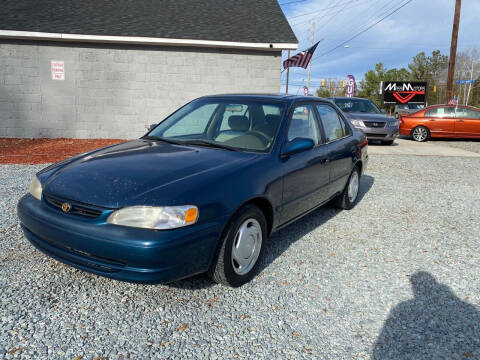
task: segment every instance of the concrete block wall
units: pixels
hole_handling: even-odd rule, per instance
[[[0,40],[0,137],[34,138],[38,137],[105,138],[117,138],[132,139],[144,135],[146,125],[158,122],[180,106],[199,96],[219,93],[250,92],[261,92],[278,93],[280,88],[281,53],[239,50],[168,47],[128,46],[112,46],[97,44],[80,44]],[[53,60],[65,62],[65,81],[51,80],[50,63]]]

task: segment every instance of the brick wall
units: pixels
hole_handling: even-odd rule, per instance
[[[137,138],[145,133],[145,125],[157,122],[180,106],[199,96],[218,93],[247,92],[269,92],[277,93],[280,89],[280,69],[281,53],[238,50],[133,46],[109,46],[105,45],[10,41],[0,40],[0,137],[63,137],[86,138]],[[50,60],[65,61],[65,81],[55,81],[51,79]]]

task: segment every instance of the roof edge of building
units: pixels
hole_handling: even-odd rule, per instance
[[[265,43],[243,42],[227,41],[209,40],[187,39],[160,38],[150,37],[115,36],[101,35],[68,34],[62,33],[33,32],[27,31],[5,30],[0,30],[0,38],[4,38],[30,40],[44,40],[55,41],[78,42],[108,43],[125,44],[159,45],[166,46],[179,46],[200,47],[246,49],[270,51],[287,50],[294,50],[298,48],[298,43]]]

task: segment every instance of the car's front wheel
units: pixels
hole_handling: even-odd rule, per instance
[[[262,211],[257,207],[253,205],[246,205],[239,210],[230,221],[223,237],[216,257],[211,267],[209,274],[215,282],[229,286],[236,287],[240,286],[252,279],[256,272],[264,249],[267,232],[267,225],[265,217]]]
[[[427,140],[429,136],[429,129],[423,126],[417,126],[412,130],[411,135],[413,139],[414,140],[418,142],[423,142]]]

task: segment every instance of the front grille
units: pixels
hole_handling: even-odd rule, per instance
[[[368,122],[364,121],[364,123],[366,127],[375,128],[381,128],[385,127],[386,122]]]
[[[91,218],[95,218],[101,215],[101,214],[104,209],[99,208],[88,205],[81,204],[77,203],[72,203],[71,201],[54,197],[50,195],[43,195],[48,204],[62,211],[62,204],[67,203],[71,205],[71,209],[67,213],[72,214]]]
[[[370,133],[366,133],[364,134],[368,137],[366,138],[371,137],[385,137],[388,135],[386,134],[382,134]]]

